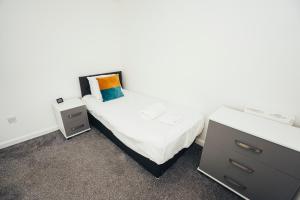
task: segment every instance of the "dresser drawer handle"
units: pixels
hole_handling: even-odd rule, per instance
[[[82,114],[82,112],[76,112],[78,113],[70,114],[68,116],[69,120],[70,119],[78,116]]]
[[[254,170],[248,167],[247,167],[244,165],[238,162],[233,160],[234,159],[229,158],[229,162],[236,167],[250,174],[251,174],[255,171]]]
[[[255,153],[260,154],[264,151],[263,150],[256,147],[254,147],[250,145],[245,143],[238,140],[235,140],[236,145],[239,146],[239,147],[244,149]]]
[[[225,181],[232,186],[240,190],[246,190],[246,188],[248,187],[244,186],[238,182],[231,178],[225,175],[224,178]]]
[[[70,130],[74,131],[84,127],[84,124],[81,124],[81,125],[74,127]]]

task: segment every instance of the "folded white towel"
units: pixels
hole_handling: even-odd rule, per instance
[[[168,113],[164,114],[158,118],[159,121],[166,124],[170,125],[174,125],[178,123],[182,117],[181,116],[181,115],[173,113]]]
[[[158,117],[163,114],[166,110],[166,108],[164,104],[160,103],[157,103],[153,104],[147,107],[141,111],[141,114],[143,118],[148,119],[154,119]]]

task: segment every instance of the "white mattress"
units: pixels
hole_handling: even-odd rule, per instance
[[[123,90],[125,96],[108,102],[102,102],[90,95],[83,97],[83,101],[86,105],[89,112],[109,129],[110,129],[115,136],[127,146],[136,152],[148,158],[158,164],[162,164],[173,157],[177,153],[184,148],[189,147],[202,130],[204,125],[204,120],[202,114],[198,111],[194,109],[168,104],[163,101],[167,108],[167,113],[175,113],[181,116],[180,121],[175,125],[169,125],[161,122],[157,119],[149,120],[142,118],[140,112],[146,107],[154,103],[161,102],[161,100],[154,98],[138,94],[127,90]]]

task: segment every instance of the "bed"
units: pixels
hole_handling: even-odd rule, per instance
[[[124,97],[119,98],[108,102],[102,102],[91,95],[89,84],[87,77],[111,74],[119,74],[121,84],[122,86],[122,73],[120,71],[108,73],[84,76],[79,78],[82,97],[84,102],[87,106],[89,119],[90,123],[136,161],[157,178],[161,176],[187,149],[194,141],[196,137],[200,134],[203,128],[203,118],[201,114],[193,109],[175,105],[165,102],[156,98],[150,97],[123,89]],[[140,112],[143,108],[157,102],[163,102],[166,106],[166,113],[175,113],[181,116],[180,122],[172,125],[164,123],[158,120],[148,120],[141,117]]]

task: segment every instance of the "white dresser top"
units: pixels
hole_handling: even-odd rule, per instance
[[[209,117],[209,119],[222,124],[233,128],[252,135],[269,141],[274,143],[300,152],[300,128],[295,127],[284,124],[274,121],[260,117],[247,113],[239,111],[225,107],[221,107]]]
[[[81,99],[77,98],[71,98],[73,99],[68,99],[64,100],[64,102],[58,104],[57,102],[53,103],[53,107],[59,111],[62,111],[71,109],[77,107],[82,106],[84,105]]]

